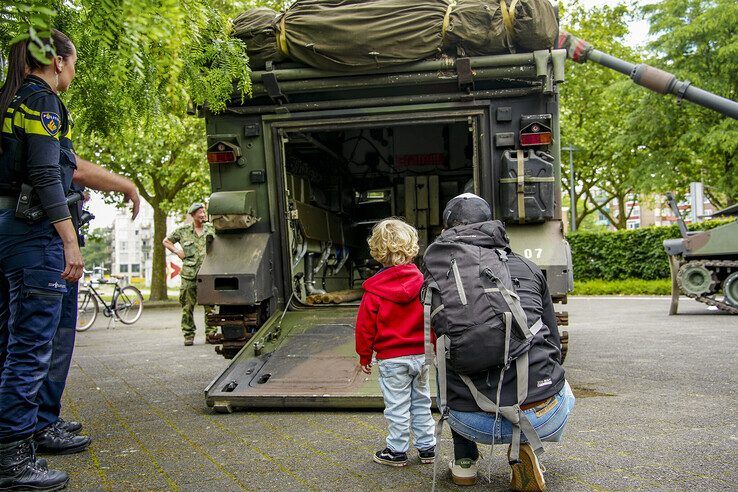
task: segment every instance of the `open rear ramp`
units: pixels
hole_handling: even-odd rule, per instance
[[[221,375],[206,388],[206,403],[220,411],[229,411],[235,408],[307,408],[311,407],[356,408],[383,408],[383,402],[376,378],[377,369],[370,376],[361,372],[355,351],[354,326],[357,308],[353,307],[325,307],[287,312],[280,323],[281,313],[274,315],[252,338]]]

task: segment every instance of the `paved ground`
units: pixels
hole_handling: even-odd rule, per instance
[[[136,325],[107,330],[104,322],[79,335],[65,403],[65,417],[82,420],[95,441],[87,453],[50,459],[51,465],[71,472],[71,489],[126,490],[430,490],[432,467],[415,462],[405,469],[390,469],[370,462],[371,453],[383,445],[384,423],[381,412],[269,412],[213,414],[205,407],[202,390],[227,363],[203,343],[201,331],[194,347],[183,348],[175,309],[148,310]],[[680,317],[667,317],[667,298],[577,298],[567,306],[572,318],[570,350],[565,370],[578,398],[563,444],[548,444],[545,460],[550,491],[607,490],[734,490],[738,481],[738,435],[736,415],[738,376],[738,317],[716,313],[690,301],[683,301]],[[506,490],[507,468],[503,446],[497,446],[492,464],[492,481],[470,490]],[[444,463],[452,456],[448,430],[440,448]],[[455,488],[444,471],[439,473],[440,490]]]

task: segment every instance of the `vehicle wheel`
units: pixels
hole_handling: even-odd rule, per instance
[[[89,291],[79,291],[78,296],[77,323],[75,328],[77,332],[82,332],[88,330],[94,323],[99,311],[99,306],[96,297]]]
[[[726,278],[723,284],[723,291],[726,303],[734,307],[738,308],[738,272],[734,272]]]
[[[124,324],[133,324],[140,318],[143,308],[143,298],[141,293],[136,287],[130,286],[123,287],[114,301],[114,315]]]

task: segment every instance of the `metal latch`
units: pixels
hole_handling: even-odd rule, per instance
[[[455,66],[457,74],[459,89],[469,92],[474,89],[474,82],[473,73],[471,65],[471,59],[467,57],[456,58]]]
[[[266,71],[262,77],[262,83],[267,92],[267,94],[273,102],[282,105],[289,102],[287,96],[282,91],[279,85],[276,75],[273,71],[273,66],[271,62],[267,62],[266,67]]]

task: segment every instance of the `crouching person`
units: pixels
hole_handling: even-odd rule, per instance
[[[512,252],[503,224],[491,218],[490,206],[481,198],[472,194],[464,194],[450,200],[443,214],[445,230],[427,250],[424,257],[427,273],[424,293],[427,357],[434,358],[430,337],[431,324],[437,338],[435,361],[438,368],[440,428],[447,419],[452,431],[454,446],[454,459],[449,465],[453,482],[460,485],[474,485],[477,479],[478,443],[492,445],[499,443],[509,444],[507,456],[511,469],[511,489],[518,491],[545,491],[544,469],[539,460],[543,441],[560,441],[575,400],[561,366],[561,344],[554,311],[544,275],[534,263]]]
[[[363,283],[364,292],[356,322],[356,347],[362,371],[370,375],[372,368],[372,355],[375,351],[379,369],[379,382],[385,405],[384,415],[388,422],[389,432],[384,449],[375,453],[373,460],[378,463],[393,466],[405,466],[408,462],[407,453],[410,443],[411,430],[421,463],[433,463],[435,456],[435,424],[431,414],[431,403],[429,383],[429,370],[424,357],[423,309],[419,296],[423,283],[423,275],[412,262],[419,251],[417,230],[399,219],[388,219],[380,222],[374,227],[369,241],[370,253],[384,268]]]

